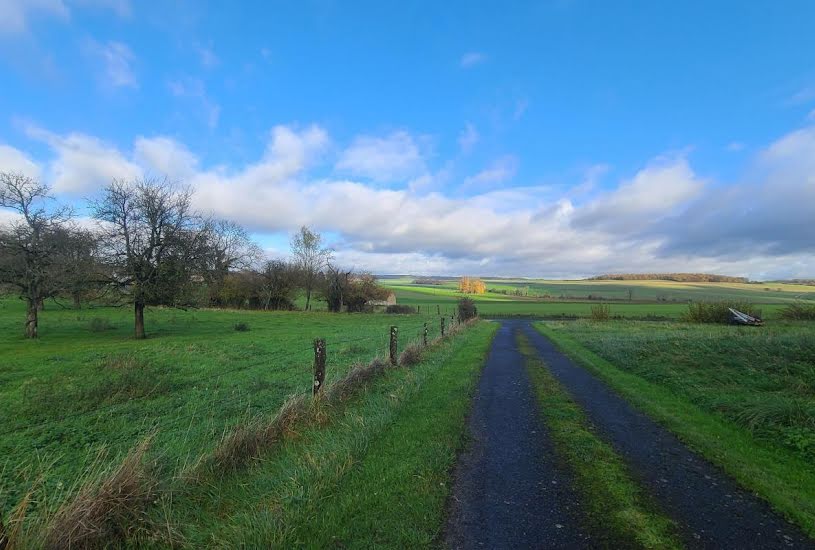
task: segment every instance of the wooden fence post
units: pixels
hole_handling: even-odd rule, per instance
[[[314,339],[314,366],[313,395],[316,396],[321,389],[325,378],[326,358],[326,346],[325,339]]]
[[[445,318],[441,316],[440,321],[441,336],[444,337],[445,333]]]
[[[423,343],[424,347],[428,347],[428,333],[427,322],[425,322],[423,328]]]
[[[437,304],[437,315],[441,315],[440,312],[440,306],[441,305]]]
[[[397,365],[398,335],[398,328],[395,326],[390,326],[390,346],[389,350],[390,354],[390,361],[391,365],[395,366]]]

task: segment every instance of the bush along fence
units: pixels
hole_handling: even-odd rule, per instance
[[[43,548],[76,548],[117,546],[144,535],[150,531],[149,510],[164,497],[181,493],[214,476],[222,476],[246,466],[305,426],[326,424],[341,405],[390,369],[411,367],[422,360],[424,352],[469,327],[477,318],[464,321],[455,315],[439,318],[439,334],[430,340],[427,321],[400,351],[398,325],[388,327],[387,358],[375,357],[368,364],[356,363],[342,376],[331,383],[326,384],[327,366],[331,342],[324,338],[313,340],[313,377],[311,390],[290,396],[274,415],[255,417],[229,429],[211,451],[167,480],[160,477],[169,470],[159,464],[158,452],[151,459],[148,450],[155,437],[153,433],[136,445],[118,466],[113,466],[95,475],[87,477],[67,499],[45,517],[28,517],[29,505],[33,498],[33,489],[16,507],[6,522],[0,521],[0,550],[27,546],[27,541],[40,541]]]

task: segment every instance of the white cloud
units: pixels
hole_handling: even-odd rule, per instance
[[[0,34],[18,34],[27,32],[31,19],[37,16],[50,16],[66,21],[70,19],[71,13],[70,5],[81,8],[96,7],[110,10],[121,17],[128,17],[131,13],[130,0],[66,0],[26,0],[0,0]]]
[[[334,168],[340,173],[369,179],[379,182],[391,182],[413,178],[425,172],[425,164],[423,156],[418,145],[411,135],[404,131],[398,131],[384,137],[358,136],[347,149],[342,152]]]
[[[90,39],[87,43],[88,52],[102,63],[102,74],[100,78],[103,85],[113,87],[137,87],[138,83],[132,65],[135,60],[135,56],[127,45],[120,42],[112,41],[105,43],[100,43]]]
[[[810,276],[815,270],[815,244],[811,237],[811,222],[815,217],[815,128],[802,128],[778,139],[759,154],[753,176],[762,180],[755,184],[707,182],[693,170],[686,156],[674,154],[649,161],[642,169],[584,205],[573,202],[560,191],[561,186],[509,187],[456,198],[438,192],[418,193],[412,187],[395,190],[340,178],[311,177],[309,169],[319,164],[331,140],[320,126],[299,127],[277,126],[272,129],[263,154],[255,162],[235,167],[202,168],[200,160],[182,144],[165,136],[136,138],[132,152],[120,151],[94,137],[74,133],[62,136],[31,127],[28,134],[47,143],[55,153],[43,171],[60,192],[93,192],[92,180],[107,183],[115,174],[157,171],[173,174],[196,189],[195,202],[199,208],[239,222],[260,233],[291,232],[304,223],[336,235],[337,259],[349,266],[381,272],[548,276],[570,277],[612,271],[712,271],[761,277]],[[21,165],[35,164],[27,154],[7,146],[0,148],[0,159],[12,158]],[[606,167],[599,165],[588,168],[586,178],[599,177]]]
[[[165,176],[173,180],[182,180],[194,174],[198,167],[198,160],[194,154],[189,151],[186,146],[166,136],[159,136],[148,138],[139,136],[136,140],[134,146],[134,161],[149,171],[159,176]]]
[[[479,134],[476,128],[473,124],[468,122],[465,127],[459,135],[458,142],[461,152],[465,154],[469,153],[477,143],[480,138]]]
[[[514,109],[513,114],[513,119],[517,121],[521,119],[526,112],[529,106],[529,100],[524,98],[516,100]]]
[[[800,89],[789,97],[788,102],[790,104],[797,105],[809,103],[815,100],[815,85],[811,85]]]
[[[482,63],[487,60],[487,56],[480,52],[467,52],[461,57],[460,62],[460,66],[463,68],[470,68]]]
[[[0,33],[7,33],[11,34],[25,32],[27,29],[29,20],[33,15],[38,14],[54,16],[64,19],[68,19],[70,13],[68,8],[62,0],[2,0],[0,3]]]
[[[590,166],[585,169],[583,181],[579,184],[570,190],[570,195],[577,196],[588,194],[595,189],[598,183],[609,171],[611,167],[607,164],[601,163]]]
[[[199,60],[202,66],[208,69],[217,66],[220,62],[220,60],[213,50],[211,45],[209,46],[204,46],[199,44],[195,46],[196,53],[198,54]]]
[[[187,78],[168,81],[168,88],[173,95],[179,98],[187,98],[195,100],[200,108],[207,126],[211,129],[217,128],[221,110],[220,105],[213,101],[209,96],[202,80],[195,78]]]
[[[704,186],[704,181],[695,174],[683,156],[657,158],[637,173],[632,179],[622,182],[615,190],[601,195],[578,212],[574,221],[577,227],[589,227],[617,233],[626,233],[641,230],[661,218],[665,217],[700,194]]]
[[[726,146],[726,150],[729,152],[739,152],[745,149],[745,144],[741,142],[731,142]]]
[[[7,145],[0,145],[0,171],[11,172],[18,172],[34,179],[39,179],[41,176],[41,169],[38,164],[22,151]]]
[[[127,159],[114,147],[94,137],[78,133],[72,133],[61,136],[29,124],[25,129],[28,136],[48,144],[56,156],[48,165],[49,179],[55,191],[59,193],[78,194],[92,192],[109,183],[112,178],[134,178],[141,174],[140,167]]]
[[[519,163],[517,157],[510,155],[505,155],[492,162],[487,168],[476,174],[465,179],[463,183],[463,187],[474,188],[480,188],[500,184],[504,184],[513,178],[517,171]]]

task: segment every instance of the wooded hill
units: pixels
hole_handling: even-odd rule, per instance
[[[643,273],[639,274],[605,274],[589,278],[588,280],[661,280],[681,282],[719,282],[746,283],[750,281],[747,278],[722,275],[698,273]]]

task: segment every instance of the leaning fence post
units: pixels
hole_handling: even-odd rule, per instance
[[[428,347],[428,331],[427,322],[425,322],[423,328],[423,343],[424,347]]]
[[[398,328],[395,326],[390,326],[390,346],[389,350],[390,354],[390,361],[391,365],[396,366],[397,364],[397,348]]]
[[[441,336],[444,337],[445,333],[445,318],[441,316],[440,321]]]
[[[325,339],[314,339],[314,366],[313,395],[316,396],[321,389],[325,378],[326,358],[326,346]]]

